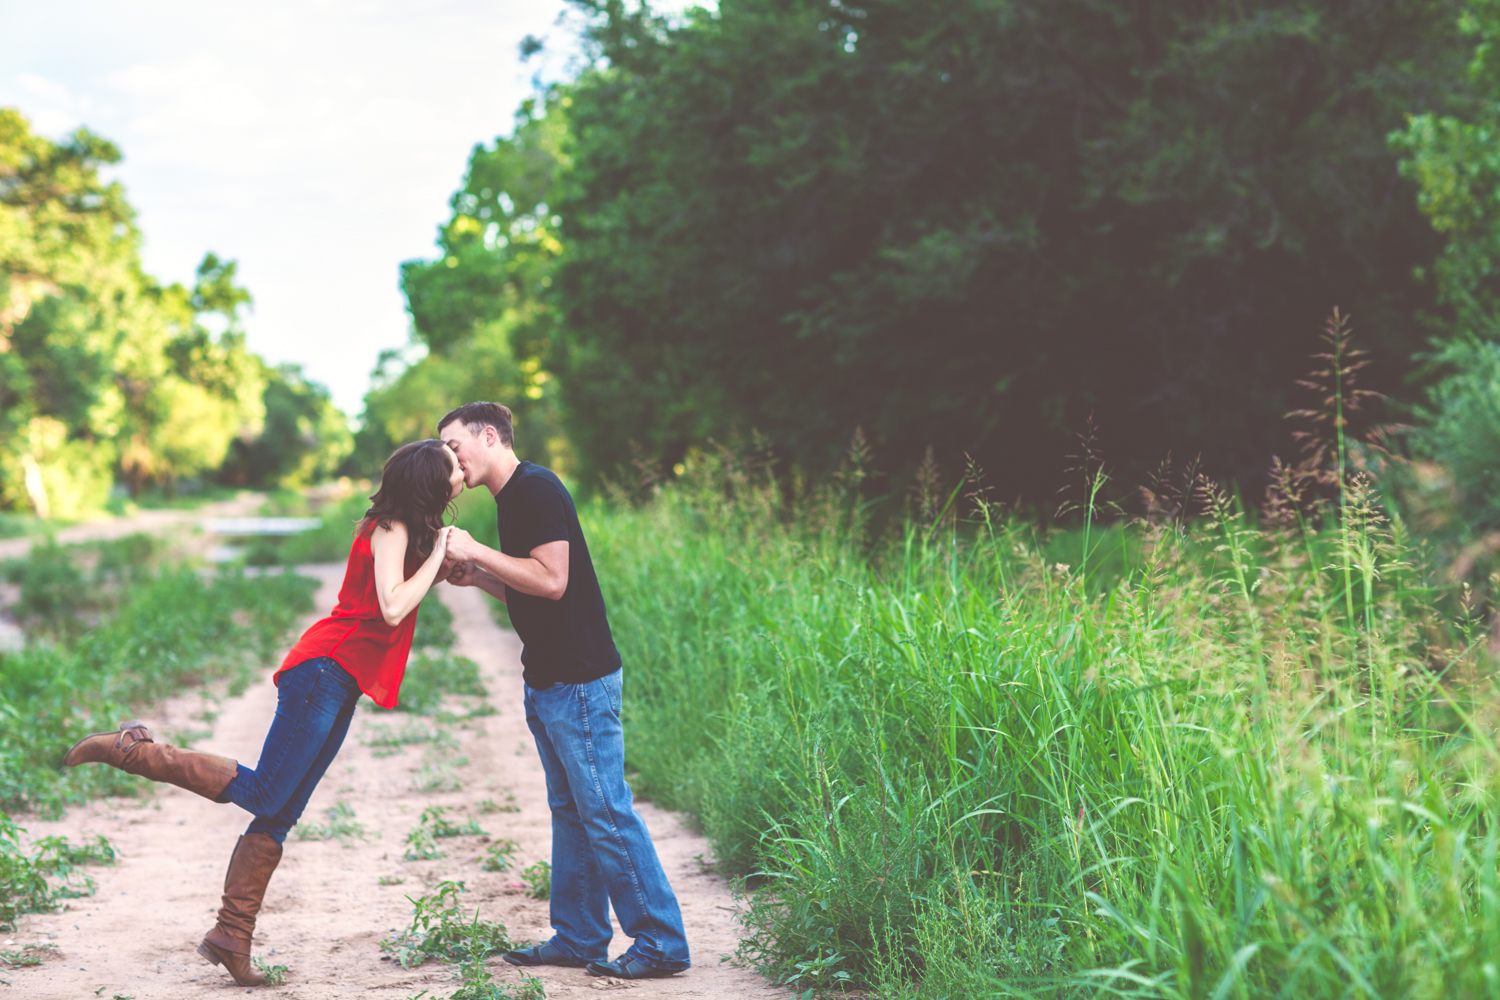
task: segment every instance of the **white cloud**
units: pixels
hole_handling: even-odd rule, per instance
[[[19,75],[18,80],[22,87],[30,94],[61,104],[68,105],[72,104],[72,99],[66,87],[34,74],[24,73]]]

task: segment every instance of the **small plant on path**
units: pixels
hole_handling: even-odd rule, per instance
[[[404,856],[406,860],[432,860],[444,856],[436,844],[436,839],[470,835],[483,836],[484,832],[473,819],[460,823],[446,819],[444,814],[448,811],[447,807],[432,806],[422,812],[418,825],[410,831],[406,838],[407,850]]]
[[[470,920],[458,902],[458,895],[467,890],[464,882],[448,880],[439,883],[431,895],[407,898],[414,906],[413,920],[408,928],[382,944],[382,951],[392,955],[403,968],[419,966],[430,957],[451,963],[468,959],[481,962],[488,955],[509,950],[513,945],[503,924],[480,920],[477,907]]]
[[[532,898],[543,900],[550,899],[551,877],[551,868],[549,862],[539,861],[524,870],[521,875],[527,885],[528,893]]]
[[[482,868],[486,871],[497,872],[510,871],[514,865],[512,856],[519,847],[513,840],[503,839],[489,846]]]
[[[436,843],[431,831],[428,827],[419,825],[411,830],[406,838],[407,848],[403,856],[404,860],[412,861],[423,860],[435,860],[445,856]]]
[[[477,805],[478,811],[482,814],[491,814],[504,812],[509,813],[515,813],[520,811],[519,807],[514,804],[514,793],[506,793],[507,802],[503,805],[496,802],[492,799],[481,800]]]
[[[265,985],[272,987],[283,985],[290,970],[286,965],[270,963],[258,956],[253,959],[253,966],[265,976]]]
[[[325,824],[308,823],[300,824],[295,828],[299,840],[317,841],[337,839],[346,847],[351,847],[350,839],[367,839],[367,831],[364,825],[356,820],[353,808],[347,802],[341,801],[325,812],[329,822]]]
[[[92,843],[75,846],[62,837],[46,837],[37,842],[33,853],[28,854],[20,843],[20,830],[6,814],[0,811],[0,930],[13,930],[20,914],[54,910],[60,900],[92,895],[96,888],[94,881],[78,869],[85,864],[114,864],[115,851],[102,836]]]
[[[545,991],[541,980],[521,971],[522,984],[515,989],[503,982],[496,982],[487,968],[482,944],[475,939],[471,939],[469,952],[460,963],[457,978],[461,985],[447,1000],[545,1000]]]
[[[427,809],[421,814],[420,823],[430,827],[434,837],[443,838],[470,835],[484,836],[486,832],[479,827],[476,820],[470,819],[462,823],[451,821],[445,818],[448,807],[434,806]]]

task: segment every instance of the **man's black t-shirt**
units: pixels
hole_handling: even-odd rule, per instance
[[[522,460],[496,498],[499,537],[503,554],[526,559],[540,545],[559,540],[569,541],[569,575],[565,594],[556,601],[506,588],[508,610],[512,624],[523,642],[524,683],[536,689],[545,689],[557,683],[584,683],[610,674],[621,666],[621,658],[612,640],[602,596],[572,498],[557,476],[547,469]]]

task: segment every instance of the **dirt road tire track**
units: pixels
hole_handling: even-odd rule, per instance
[[[270,885],[256,934],[255,953],[292,970],[284,986],[255,989],[255,994],[304,1000],[357,997],[402,999],[429,989],[429,996],[451,992],[450,969],[432,963],[407,971],[381,957],[379,942],[411,918],[407,894],[415,895],[443,879],[462,879],[469,888],[462,901],[506,925],[514,939],[525,943],[550,937],[546,902],[529,899],[515,874],[480,870],[486,844],[474,836],[439,841],[448,856],[434,861],[403,862],[404,838],[427,805],[448,805],[456,818],[475,817],[491,837],[516,840],[521,866],[550,858],[550,824],[541,769],[520,706],[519,640],[493,623],[479,591],[439,586],[437,594],[454,612],[460,652],[478,662],[497,714],[457,729],[463,791],[432,794],[411,790],[422,748],[380,758],[361,741],[371,727],[402,720],[363,701],[346,744],[314,796],[304,821],[316,821],[338,801],[347,802],[372,836],[349,844],[288,839],[284,859]],[[28,917],[18,933],[0,936],[19,945],[39,940],[57,945],[57,954],[40,967],[0,971],[0,998],[69,998],[131,996],[139,1000],[194,1000],[247,991],[193,953],[203,933],[211,926],[228,857],[248,818],[243,812],[164,785],[150,799],[109,799],[72,810],[58,823],[21,818],[30,838],[59,834],[78,839],[102,832],[122,853],[117,867],[91,869],[99,887],[96,896],[70,901],[65,912]],[[702,860],[710,856],[709,844],[673,814],[638,802],[682,905],[696,967],[672,979],[626,983],[589,978],[579,969],[536,969],[551,998],[598,996],[601,991],[627,991],[631,998],[684,997],[770,998],[788,995],[746,970],[719,961],[738,943],[729,888]],[[211,736],[195,746],[253,764],[275,709],[269,667],[242,697],[223,701]],[[167,703],[147,721],[160,732],[202,730],[203,697],[190,693]],[[304,567],[322,581],[315,605],[322,614],[335,602],[343,566]],[[510,795],[518,811],[479,815],[474,806],[486,797],[508,805]],[[490,962],[496,977],[514,983],[518,974],[497,958]],[[612,956],[629,945],[617,929]],[[405,877],[403,884],[382,886],[379,877]]]

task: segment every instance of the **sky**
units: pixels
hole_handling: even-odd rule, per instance
[[[245,323],[249,347],[273,363],[295,362],[330,389],[337,405],[356,418],[378,354],[409,344],[409,320],[398,285],[402,260],[435,256],[434,240],[474,144],[510,131],[518,103],[533,92],[533,76],[558,79],[576,58],[576,27],[559,21],[563,0],[368,0],[259,0],[253,4],[198,0],[0,0],[0,106],[16,107],[46,136],[58,139],[82,124],[120,146],[125,160],[107,174],[123,183],[144,235],[144,267],[160,281],[189,283],[207,250],[239,262],[239,279],[255,299]],[[530,33],[548,46],[523,66],[518,45]]]

